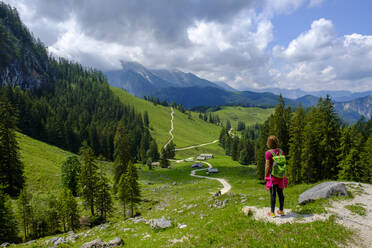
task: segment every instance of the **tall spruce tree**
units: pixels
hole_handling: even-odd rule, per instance
[[[76,230],[79,226],[79,219],[78,206],[77,202],[72,193],[70,190],[65,188],[60,192],[58,202],[59,200],[59,215],[63,226],[64,232],[66,232],[70,230]]]
[[[159,151],[158,153],[158,148],[157,144],[155,140],[152,140],[150,146],[149,150],[147,152],[147,156],[149,159],[150,157],[152,161],[156,161],[159,160],[160,156]]]
[[[232,144],[231,155],[233,160],[236,161],[239,159],[239,154],[240,156],[239,149],[239,138],[238,136],[234,136],[232,140]]]
[[[23,188],[17,200],[17,216],[19,221],[20,219],[20,224],[23,230],[24,236],[24,241],[28,240],[29,234],[30,232],[31,212],[30,200],[26,188]]]
[[[337,160],[338,153],[337,151],[339,147],[340,143],[340,121],[338,116],[335,111],[333,103],[328,94],[325,99],[320,98],[318,104],[319,118],[320,122],[319,123],[321,135],[320,148],[320,153],[322,157],[321,161],[321,179],[336,179],[338,172],[338,158]]]
[[[114,171],[114,192],[117,192],[117,186],[119,182],[121,175],[125,173],[127,169],[128,163],[132,160],[131,153],[130,141],[127,133],[124,126],[123,122],[119,122],[117,126],[116,132],[114,140],[114,159],[115,157],[114,166],[115,166]]]
[[[77,156],[69,156],[63,163],[61,167],[62,177],[61,176],[62,184],[65,188],[66,188],[70,189],[73,195],[77,197],[78,189],[78,184],[81,171],[81,164]]]
[[[363,137],[361,133],[355,132],[355,133],[351,138],[351,147],[348,153],[343,155],[345,155],[338,165],[340,170],[339,169],[338,175],[339,179],[346,180],[357,181],[361,181],[365,173],[365,168],[361,160],[361,153],[363,146]]]
[[[130,191],[130,184],[128,176],[127,178],[127,173],[121,175],[118,186],[118,197],[122,205],[124,220],[126,217],[126,208],[128,204]]]
[[[318,127],[319,123],[318,113],[317,109],[313,107],[305,117],[305,123],[304,132],[303,147],[301,157],[302,164],[301,165],[301,177],[302,181],[307,183],[314,182],[320,180],[320,170],[321,156],[319,152],[320,146],[321,135]]]
[[[274,132],[279,140],[280,146],[284,153],[288,155],[289,149],[289,137],[290,115],[290,110],[288,107],[286,110],[283,98],[281,94],[278,99],[278,103],[275,109],[274,116]]]
[[[108,184],[108,180],[103,170],[101,169],[100,168],[99,175],[97,185],[96,200],[95,204],[98,212],[100,213],[100,217],[105,223],[108,214],[113,210],[113,204],[110,191],[110,185]]]
[[[14,218],[14,214],[12,210],[11,201],[9,197],[4,193],[3,187],[4,186],[0,185],[0,242],[1,244],[7,242],[17,242],[18,240],[18,236],[17,238],[18,231],[16,219]]]
[[[9,195],[13,197],[18,196],[24,185],[25,179],[24,180],[23,170],[24,166],[20,159],[18,142],[17,142],[15,133],[17,120],[15,110],[6,96],[2,95],[0,98],[0,184],[4,186],[4,192]]]
[[[294,115],[291,120],[290,129],[289,152],[289,157],[287,175],[290,183],[295,184],[301,183],[302,179],[301,176],[302,154],[304,138],[305,116],[305,112],[301,105],[297,109]]]
[[[91,216],[94,216],[95,212],[95,203],[97,187],[98,178],[97,171],[98,168],[94,160],[95,159],[93,150],[88,146],[86,145],[81,148],[81,154],[83,162],[81,170],[80,180],[81,194],[82,199],[84,204],[86,208],[90,209]]]
[[[127,170],[126,176],[128,179],[129,189],[128,191],[129,195],[128,199],[130,204],[131,212],[131,217],[133,217],[135,213],[134,211],[136,206],[140,201],[140,190],[138,182],[138,178],[137,169],[134,165],[133,163],[129,163],[128,168],[128,172]]]
[[[372,182],[372,148],[371,150],[372,144],[372,129],[371,129],[369,138],[367,140],[364,145],[362,152],[361,156],[360,154],[361,159],[361,163],[363,167],[363,174],[361,178],[361,181],[365,182],[370,183]]]

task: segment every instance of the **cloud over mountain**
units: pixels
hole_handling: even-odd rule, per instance
[[[337,87],[350,89],[355,79],[358,83],[358,89],[363,90],[371,86],[369,73],[372,60],[369,54],[371,49],[369,36],[354,34],[339,37],[331,20],[322,18],[314,21],[309,30],[302,33],[287,45],[274,43],[275,17],[282,15],[289,15],[301,7],[316,8],[322,5],[322,0],[242,0],[230,1],[202,0],[179,0],[175,1],[157,0],[126,1],[116,0],[102,1],[98,0],[64,1],[34,0],[6,0],[19,10],[21,18],[38,37],[49,47],[49,51],[59,56],[63,56],[103,70],[120,69],[122,60],[139,62],[147,67],[157,69],[178,69],[192,72],[211,81],[225,81],[237,89],[274,87],[297,88],[307,80],[311,80],[303,88],[308,90],[312,89]],[[353,60],[346,57],[360,55],[363,62],[361,67],[357,67]]]

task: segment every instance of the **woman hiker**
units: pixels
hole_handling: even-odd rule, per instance
[[[279,147],[279,139],[275,136],[269,136],[267,140],[267,146],[269,149],[265,154],[266,163],[265,166],[265,171],[266,189],[270,189],[271,206],[271,210],[266,214],[271,217],[275,217],[275,212],[276,194],[278,194],[279,202],[279,208],[276,213],[281,216],[284,215],[284,199],[283,190],[287,185],[287,179],[283,173],[282,178],[277,177],[272,175],[273,166],[274,162],[273,157],[275,156],[284,155],[283,151]]]

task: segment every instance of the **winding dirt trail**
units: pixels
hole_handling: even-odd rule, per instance
[[[207,179],[216,180],[220,182],[223,186],[224,187],[220,190],[221,194],[225,194],[231,190],[231,186],[225,179],[221,178],[217,178],[204,176],[196,175],[194,174],[198,171],[206,170],[212,168],[213,168],[211,164],[207,162],[202,162],[201,160],[201,163],[207,164],[208,168],[198,169],[191,171],[190,176],[196,177],[199,178],[203,178]]]
[[[225,194],[231,190],[231,186],[225,179],[221,178],[217,178],[204,176],[196,175],[195,174],[196,171],[206,170],[210,168],[213,168],[211,164],[210,163],[201,161],[201,163],[207,164],[208,168],[198,169],[191,171],[190,176],[201,178],[202,178],[219,181],[223,186],[224,187],[220,190],[221,194]],[[174,138],[173,132],[174,126],[173,122],[174,118],[174,110],[172,106],[171,109],[171,127],[169,131],[169,133],[171,137],[168,141],[163,147],[165,149]],[[218,142],[218,140],[211,141],[213,142],[198,145],[190,146],[189,147],[174,149],[177,151],[186,150],[211,144]],[[169,159],[170,161],[177,162],[181,162],[185,160],[180,160]]]
[[[174,110],[172,106],[171,109],[171,127],[169,131],[170,136],[171,136],[167,143],[163,146],[164,150],[174,138],[174,136],[172,132],[173,132],[174,126],[173,122],[174,118]]]
[[[216,143],[217,141],[218,143],[218,140],[214,140],[214,141],[207,143],[197,145],[181,148],[176,148],[175,151],[181,151],[191,149],[198,147],[200,147]]]

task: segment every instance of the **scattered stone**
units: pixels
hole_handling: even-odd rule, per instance
[[[200,216],[200,220],[201,219],[208,217],[209,216],[205,214],[201,214]]]
[[[45,242],[47,246],[48,245],[52,245],[52,247],[56,247],[60,244],[68,243],[69,241],[69,240],[63,237],[53,237]]]
[[[80,247],[82,248],[102,248],[106,247],[106,243],[103,241],[101,241],[103,240],[99,238],[97,239],[96,239],[92,241],[85,243]]]
[[[246,199],[241,199],[241,203],[245,203],[246,201]]]
[[[137,217],[130,219],[132,220],[134,224],[143,223],[147,223],[147,220],[145,219],[141,216]]]
[[[177,185],[177,182],[175,181],[173,182],[172,183],[173,186]]]
[[[110,226],[109,224],[102,224],[96,227],[100,230],[100,231],[108,229]]]
[[[159,219],[152,219],[149,221],[151,229],[165,229],[172,226],[171,221],[167,220],[163,217]]]
[[[36,242],[36,240],[32,240],[27,242],[24,244],[28,245],[32,244]]]
[[[179,210],[179,211],[176,212],[178,213],[183,213],[184,211],[183,210]]]
[[[188,226],[184,224],[179,224],[178,227],[180,229],[186,228]]]
[[[221,196],[221,191],[219,191],[212,196],[215,197]]]
[[[10,246],[10,243],[4,242],[6,243],[2,243],[1,246],[2,247],[6,247]]]
[[[265,199],[262,197],[260,197],[259,200],[263,201]]]
[[[134,229],[132,228],[123,228],[125,229],[120,230],[124,232],[128,231],[132,231],[133,233]]]
[[[250,207],[246,206],[242,208],[243,213],[247,216],[252,216],[253,215],[253,211]]]
[[[326,182],[319,184],[304,192],[300,195],[298,201],[300,205],[316,200],[316,199],[327,198],[334,196],[347,196],[348,194],[346,190],[346,187],[344,183],[336,182]]]
[[[192,208],[197,207],[197,204],[190,204],[187,208],[188,210]]]
[[[184,236],[179,239],[174,239],[169,241],[173,244],[177,243],[181,243],[185,241],[186,240],[188,240],[188,237],[186,236]]]
[[[151,234],[150,236],[147,232],[142,239],[142,240],[146,239],[151,238]]]
[[[107,243],[107,244],[109,247],[113,247],[120,246],[124,244],[124,241],[120,238],[116,237],[118,238],[115,238]]]

